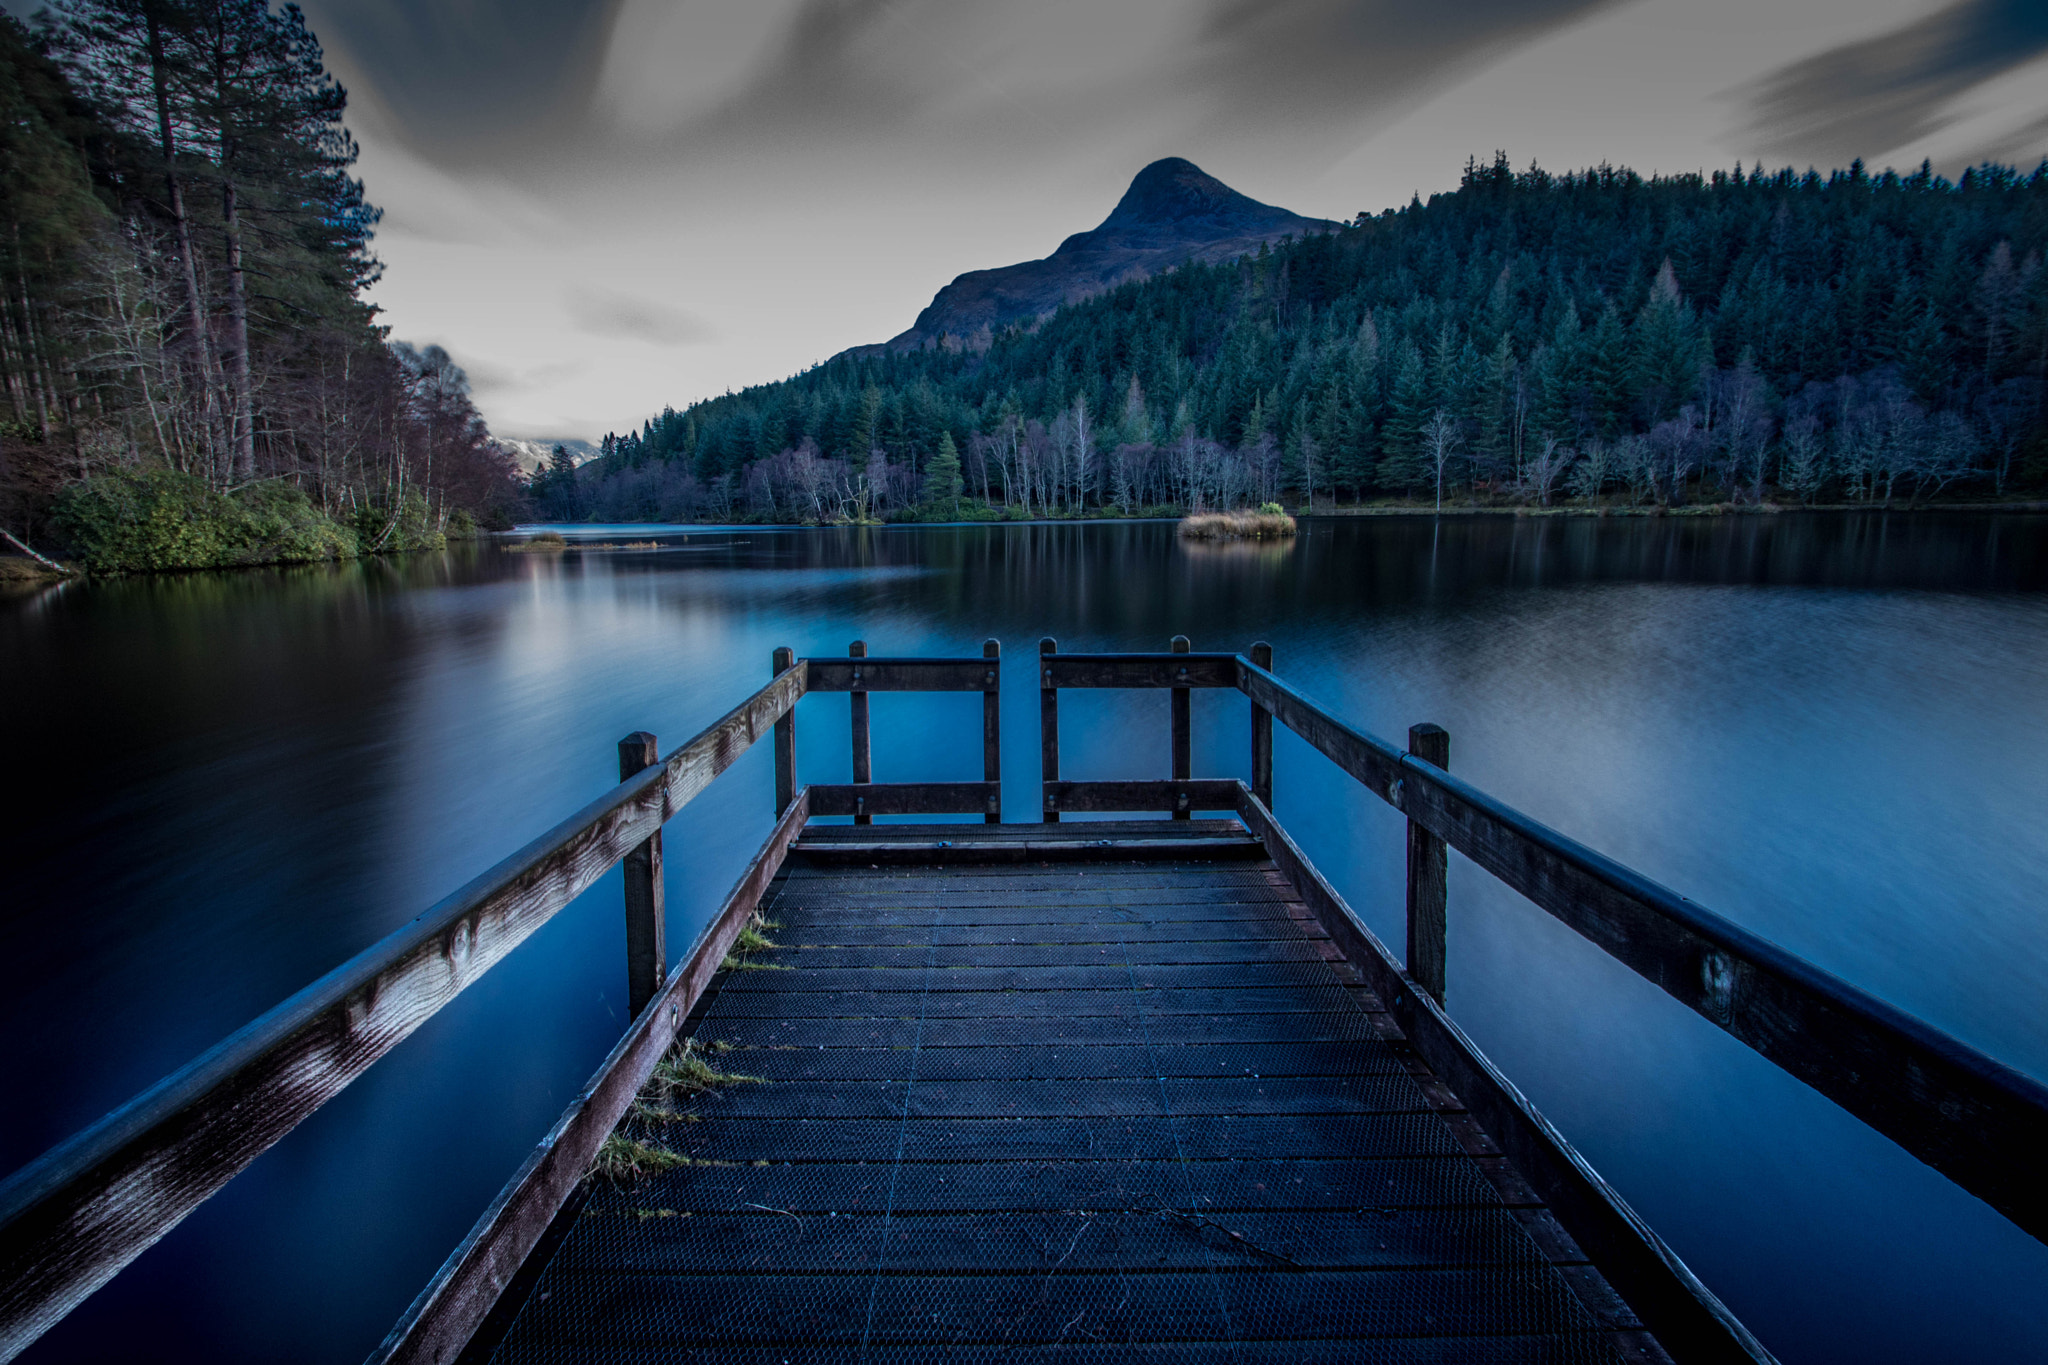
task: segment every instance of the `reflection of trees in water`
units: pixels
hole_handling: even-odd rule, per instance
[[[244,575],[196,575],[166,582],[272,582],[431,586],[507,576],[593,580],[725,571],[745,576],[706,589],[715,598],[782,612],[904,610],[945,621],[969,645],[993,633],[1012,643],[1067,632],[1135,648],[1170,626],[1205,648],[1257,632],[1275,615],[1393,609],[1495,589],[1629,582],[1955,590],[2036,590],[2048,586],[2048,515],[1872,512],[1682,517],[1592,517],[1472,515],[1304,518],[1298,536],[1287,542],[1191,543],[1176,536],[1174,522],[1079,522],[931,527],[844,527],[809,530],[747,529],[667,537],[668,550],[629,554],[585,553],[571,562],[536,563],[489,549],[382,561]],[[819,574],[795,599],[789,571]]]

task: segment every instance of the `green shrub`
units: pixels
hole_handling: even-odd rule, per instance
[[[475,517],[468,509],[458,508],[448,516],[444,533],[447,540],[473,540],[479,538],[479,528]]]
[[[357,552],[354,535],[316,508],[300,489],[283,483],[259,483],[230,496],[213,489],[198,476],[167,469],[118,471],[68,487],[57,497],[55,524],[70,552],[94,574],[172,571],[353,557]]]
[[[358,551],[355,535],[314,506],[305,493],[294,485],[268,481],[237,491],[230,500],[243,511],[236,555],[227,562],[250,564],[354,558]]]
[[[431,527],[426,498],[415,490],[405,495],[395,510],[388,504],[365,504],[357,510],[355,530],[361,554],[445,549],[446,536]]]
[[[166,470],[112,472],[62,490],[53,509],[57,528],[70,551],[94,573],[148,572],[211,567],[224,563],[239,540],[240,508],[197,476]]]

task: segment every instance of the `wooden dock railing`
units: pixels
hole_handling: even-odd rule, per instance
[[[498,1297],[666,1049],[810,817],[967,813],[1000,820],[999,647],[990,640],[981,658],[869,658],[861,644],[844,660],[775,653],[768,685],[665,758],[644,731],[619,743],[620,784],[399,929],[98,1122],[0,1182],[0,1361],[12,1358],[609,870],[626,863],[627,965],[634,1019],[624,1039],[372,1359],[448,1359]],[[2048,1089],[1452,777],[1442,729],[1414,727],[1407,752],[1354,728],[1273,674],[1271,649],[1198,654],[1179,636],[1165,654],[1060,654],[1050,638],[1039,645],[1043,821],[1067,812],[1235,810],[1391,1009],[1425,1060],[1442,1074],[1665,1343],[1706,1342],[1686,1359],[1767,1359],[1761,1349],[1444,1013],[1446,849],[1455,849],[1707,1019],[1857,1116],[2040,1239],[2048,1241],[2048,1187],[2035,1170],[2048,1141]],[[1405,971],[1272,818],[1274,717],[1409,820]],[[777,822],[769,839],[675,972],[667,972],[662,930],[660,827],[772,728]],[[1166,781],[1070,782],[1059,779],[1058,690],[1070,687],[1164,687],[1173,692]],[[982,691],[983,781],[875,784],[867,750],[867,694],[877,691]],[[1237,688],[1252,704],[1251,783],[1191,777],[1190,688]],[[809,691],[853,692],[854,783],[801,787],[796,779],[795,704]]]
[[[1165,654],[1060,654],[1053,639],[1040,641],[1044,768],[1043,819],[1056,820],[1060,811],[1242,809],[1230,782],[1187,778],[1190,739],[1185,700],[1189,688],[1236,688],[1253,705],[1253,795],[1271,822],[1271,718],[1275,718],[1370,791],[1409,818],[1406,974],[1439,1006],[1445,995],[1446,848],[1456,850],[1660,988],[1979,1197],[2037,1238],[2048,1241],[2048,1186],[2034,1164],[2048,1145],[2048,1088],[1450,775],[1448,734],[1435,724],[1412,727],[1407,751],[1351,726],[1271,672],[1271,646],[1255,644],[1249,654],[1195,653],[1177,636]],[[1170,748],[1173,781],[1080,783],[1059,781],[1057,691],[1065,687],[1174,689]]]

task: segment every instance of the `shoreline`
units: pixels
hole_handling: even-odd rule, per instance
[[[1342,506],[1290,511],[1297,519],[1332,520],[1389,518],[1682,519],[1809,514],[1884,514],[1917,515],[1948,513],[2038,515],[2048,512],[2048,499],[2022,499],[1999,502],[1936,502],[1887,506],[1864,504],[1702,504],[1690,507],[1569,505],[1548,507],[1471,505],[1435,507],[1395,504]],[[502,551],[523,543],[539,530],[567,531],[661,527],[674,527],[678,533],[827,530],[887,530],[1044,525],[1174,523],[1184,519],[1177,516],[1073,516],[1008,520],[980,519],[945,522],[880,522],[809,525],[799,522],[660,522],[532,523],[508,531],[482,532],[465,543],[492,544]],[[94,575],[71,563],[54,570],[24,555],[0,554],[0,588],[24,589],[102,577],[164,577],[200,572],[228,572],[293,567],[290,563],[273,561],[162,570],[130,570],[110,575]],[[570,537],[558,552],[651,548],[650,544],[587,544]]]
[[[84,577],[83,572],[74,566],[62,564],[53,567],[27,555],[0,554],[0,587],[36,587]]]
[[[1688,506],[1590,506],[1464,505],[1443,507],[1379,504],[1289,509],[1288,515],[1298,518],[1458,517],[1477,516],[1536,518],[1645,519],[1768,516],[1804,514],[1920,514],[1946,512],[2048,514],[2048,498],[1995,502],[1891,504],[1700,504]],[[1186,519],[1184,514],[1159,516],[1079,516],[943,521],[884,521],[823,523],[774,521],[750,522],[727,521],[565,522],[529,523],[511,530],[483,533],[480,541],[516,541],[543,529],[560,532],[604,528],[671,527],[693,531],[898,529],[1175,522]]]

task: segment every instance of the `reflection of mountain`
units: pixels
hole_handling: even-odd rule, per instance
[[[567,448],[576,464],[580,465],[597,456],[598,449],[589,441],[578,439],[548,440],[526,440],[495,437],[498,445],[511,455],[522,471],[529,474],[538,469],[548,461],[555,446],[559,444]]]
[[[1065,303],[1078,302],[1128,280],[1145,278],[1189,261],[1209,263],[1231,259],[1281,238],[1334,229],[1340,224],[1306,217],[1247,198],[1183,159],[1169,157],[1142,169],[1108,218],[1095,230],[1070,236],[1048,258],[963,274],[939,291],[909,329],[886,343],[890,349],[909,350],[943,337],[978,349],[994,330],[1051,313]]]

